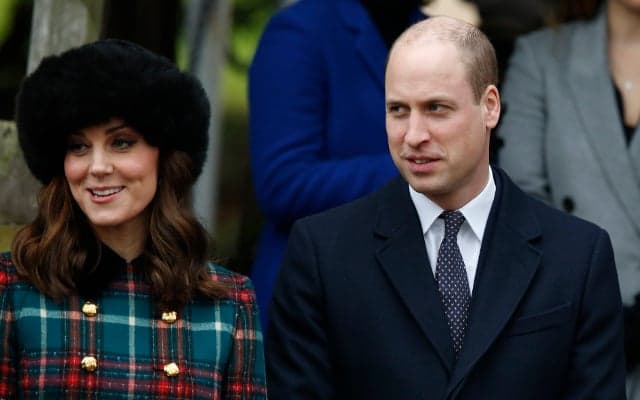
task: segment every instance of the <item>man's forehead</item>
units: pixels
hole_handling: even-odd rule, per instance
[[[460,54],[459,50],[455,44],[451,42],[438,39],[428,39],[417,42],[413,42],[398,44],[389,55],[389,59],[387,65],[387,73],[391,67],[395,68],[405,66],[412,63],[413,60],[425,67],[430,64],[445,63],[451,64],[451,62],[461,60]],[[451,69],[451,66],[446,67]]]

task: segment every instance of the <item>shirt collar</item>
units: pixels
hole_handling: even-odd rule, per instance
[[[464,215],[464,216],[471,229],[479,240],[483,240],[482,239],[496,191],[496,187],[493,177],[493,171],[489,167],[488,181],[483,190],[474,198],[458,210]],[[426,234],[436,220],[444,210],[426,196],[416,191],[409,185],[410,196],[418,214],[422,229],[423,234]]]

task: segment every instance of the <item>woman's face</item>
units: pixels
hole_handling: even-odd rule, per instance
[[[149,145],[140,134],[120,119],[112,119],[107,123],[86,128],[69,135],[64,165],[64,173],[73,197],[94,228],[98,236],[112,230],[122,233],[130,232],[135,233],[146,231],[145,211],[156,194],[159,151],[157,147]]]

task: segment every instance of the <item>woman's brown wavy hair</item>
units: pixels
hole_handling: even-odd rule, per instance
[[[180,309],[197,296],[208,298],[221,298],[228,294],[227,288],[223,283],[212,281],[206,266],[208,258],[208,234],[193,214],[190,194],[194,179],[191,172],[192,160],[185,152],[173,151],[160,156],[158,166],[159,176],[156,194],[150,205],[147,237],[143,257],[145,261],[143,273],[151,288],[155,300],[160,309]],[[99,254],[100,244],[84,214],[77,205],[63,176],[57,176],[41,189],[38,198],[38,214],[34,221],[20,230],[12,243],[12,257],[19,274],[37,287],[41,292],[58,301],[79,292],[78,282],[88,265],[93,265],[92,255]]]

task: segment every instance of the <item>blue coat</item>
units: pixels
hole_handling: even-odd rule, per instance
[[[265,341],[270,400],[352,399],[517,400],[576,400],[581,399],[624,400],[625,376],[621,303],[612,249],[607,232],[592,224],[560,212],[522,193],[501,170],[494,169],[496,195],[487,223],[478,264],[463,349],[456,360],[437,285],[429,265],[422,229],[406,182],[399,178],[371,196],[299,221],[294,226],[280,276],[275,287],[269,331]]]
[[[251,163],[255,190],[261,209],[267,220],[258,244],[252,275],[263,317],[271,296],[271,289],[280,264],[291,225],[298,218],[336,206],[371,192],[396,175],[397,171],[388,153],[385,129],[384,72],[387,48],[366,10],[358,0],[300,0],[276,14],[265,29],[250,70],[249,81]],[[425,17],[416,8],[415,21]]]

